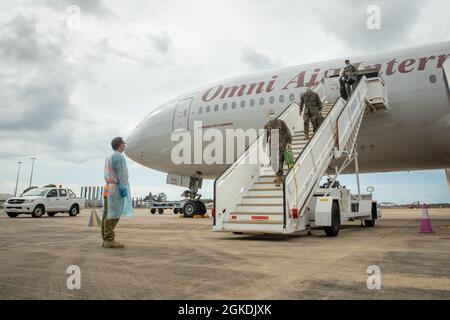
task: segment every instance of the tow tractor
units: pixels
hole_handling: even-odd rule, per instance
[[[327,183],[318,188],[308,206],[306,210],[307,223],[311,228],[318,227],[323,227],[327,236],[337,236],[341,225],[345,221],[350,221],[361,220],[361,224],[363,224],[367,227],[374,227],[376,220],[381,218],[381,212],[378,208],[377,202],[372,199],[373,187],[369,187],[367,190],[370,194],[358,195],[352,194],[350,190],[344,186],[340,185],[339,181],[332,182],[329,178]]]

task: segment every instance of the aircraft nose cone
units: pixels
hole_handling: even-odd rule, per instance
[[[135,161],[137,161],[139,149],[138,146],[138,140],[139,140],[136,136],[136,128],[132,133],[126,140],[125,154],[131,159]]]
[[[125,154],[131,159],[143,165],[151,167],[155,164],[170,160],[171,144],[171,122],[172,118],[170,115],[173,111],[163,107],[160,107],[144,118],[144,119],[136,128],[127,139]],[[166,159],[168,155],[170,159]]]

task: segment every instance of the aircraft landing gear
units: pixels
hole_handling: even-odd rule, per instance
[[[185,199],[185,201],[182,212],[185,218],[192,218],[196,215],[204,216],[207,212],[206,206],[203,201],[200,200],[201,196],[198,192],[199,187],[201,187],[202,179],[191,179],[190,189],[185,191],[182,195]]]
[[[186,201],[183,207],[182,213],[183,213],[185,218],[192,218],[196,215],[199,215],[204,216],[207,212],[206,206],[203,202],[198,199],[191,199]]]

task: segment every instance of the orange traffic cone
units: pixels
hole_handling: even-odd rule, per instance
[[[420,229],[420,233],[426,234],[433,233],[434,233],[432,227],[430,218],[428,210],[428,206],[425,204],[421,206],[423,210],[422,219]]]

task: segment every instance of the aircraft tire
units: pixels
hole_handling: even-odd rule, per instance
[[[193,218],[194,216],[195,215],[199,213],[198,203],[199,202],[190,200],[186,202],[183,209],[184,215],[187,218]]]

